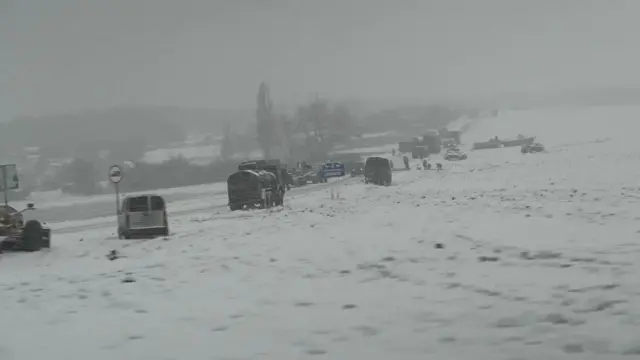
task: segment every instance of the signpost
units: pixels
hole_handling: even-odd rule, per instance
[[[323,178],[325,179],[338,177],[342,177],[346,175],[345,165],[341,163],[337,162],[327,162],[321,166],[321,170]],[[339,188],[337,188],[338,184],[333,184],[330,188],[331,195],[331,199],[340,198]]]
[[[119,184],[123,178],[123,173],[121,167],[117,165],[112,165],[109,169],[108,175],[110,182],[114,184],[116,199],[116,216],[118,216],[120,209],[120,203]]]
[[[9,190],[19,189],[19,181],[16,164],[6,164],[4,165],[0,165],[0,188],[3,192],[4,198],[4,205],[8,207],[8,198]]]

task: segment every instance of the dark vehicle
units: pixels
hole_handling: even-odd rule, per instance
[[[417,145],[418,146],[414,146],[411,152],[412,154],[412,158],[415,159],[423,159],[429,156],[429,150],[427,146]]]
[[[12,207],[7,205],[0,206],[0,253],[4,251],[28,251],[26,252],[38,251],[42,248],[51,248],[51,229],[43,227],[39,221],[35,220],[30,220],[24,223],[23,212],[36,209],[33,204],[28,204],[26,209],[19,211]]]
[[[365,175],[365,183],[373,183],[379,185],[390,185],[392,181],[392,169],[390,160],[385,158],[377,157],[370,157],[366,159],[364,171]]]
[[[263,166],[267,164],[266,160],[248,160],[250,161],[245,161],[241,163],[237,166],[239,171],[244,170],[261,170]]]
[[[228,188],[229,206],[231,211],[254,208],[268,208],[272,206],[283,205],[283,192],[278,191],[278,183],[275,175],[269,172],[262,170],[241,170],[229,176],[227,182]]]
[[[477,142],[473,144],[473,150],[474,150],[495,149],[503,147],[503,143],[499,140],[496,138],[492,139],[490,139],[484,142]]]
[[[284,195],[287,189],[290,189],[291,185],[293,185],[293,178],[288,173],[285,165],[281,164],[280,160],[273,159],[271,160],[254,160],[242,162],[238,166],[238,170],[260,170],[272,173],[276,179],[276,186],[274,190],[275,191],[278,199],[284,199]]]
[[[534,144],[527,145],[523,145],[521,149],[522,154],[531,153],[544,152],[545,150],[545,146],[540,143],[532,143]]]
[[[424,135],[421,144],[426,146],[429,154],[439,154],[441,151],[442,147],[441,138],[437,133],[438,132],[432,132]]]
[[[363,162],[358,162],[354,164],[353,164],[350,171],[350,175],[353,177],[357,176],[361,176],[364,175],[364,169],[365,163]]]
[[[531,145],[535,142],[535,137],[526,137],[522,135],[518,135],[516,139],[502,140],[501,141],[504,147],[511,147],[522,146]]]

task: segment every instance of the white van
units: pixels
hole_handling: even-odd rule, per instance
[[[124,199],[122,203],[122,207],[118,214],[118,238],[130,239],[136,237],[165,236],[169,236],[169,228],[165,200],[160,195],[139,195],[137,196],[129,196]]]

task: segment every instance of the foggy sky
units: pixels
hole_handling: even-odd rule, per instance
[[[473,95],[514,91],[541,91],[573,87],[607,85],[640,85],[640,50],[638,46],[640,0],[209,0],[0,0],[0,120],[18,114],[33,114],[130,104],[150,104],[201,107],[253,107],[259,81],[269,81],[275,101],[283,103],[305,102],[317,92],[329,97],[416,99],[439,95]]]

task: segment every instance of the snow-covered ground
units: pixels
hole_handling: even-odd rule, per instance
[[[630,359],[640,357],[640,261],[640,224],[640,142],[634,140],[640,108],[594,108],[501,113],[500,117],[475,124],[463,138],[471,140],[522,133],[534,135],[548,146],[548,153],[523,155],[515,148],[469,152],[469,161],[445,163],[445,171],[396,171],[392,187],[376,187],[351,179],[289,196],[285,208],[271,211],[231,212],[224,208],[180,214],[171,218],[172,235],[166,239],[123,241],[113,238],[113,226],[55,236],[52,250],[29,254],[4,254],[0,260],[0,300],[4,308],[0,330],[0,359],[194,359],[406,359],[481,360],[520,359]],[[104,255],[116,249],[122,257],[110,262]]]

